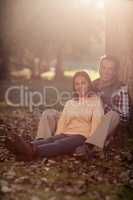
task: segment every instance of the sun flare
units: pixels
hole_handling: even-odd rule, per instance
[[[93,0],[93,3],[94,1],[96,6],[98,9],[104,9],[104,0]],[[92,1],[92,0],[80,0],[80,3],[86,5],[88,4],[89,5]]]

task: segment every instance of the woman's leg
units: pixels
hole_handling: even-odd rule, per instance
[[[46,144],[55,142],[57,140],[62,139],[66,137],[69,137],[65,134],[61,134],[51,137],[50,138],[46,140],[41,140],[41,141],[36,140],[32,142],[28,142],[24,141],[24,139],[20,136],[16,134],[12,134],[12,137],[9,141],[8,139],[7,146],[6,144],[8,150],[12,152],[13,154],[18,155],[31,155],[35,149],[36,150],[39,146],[40,145],[44,145]]]
[[[34,144],[38,146],[41,145],[50,143],[54,142],[59,139],[66,137],[67,137],[67,135],[62,133],[48,138],[47,139],[43,139],[39,140],[35,139],[35,140],[30,143],[33,144]]]
[[[86,139],[84,136],[78,134],[70,135],[66,134],[62,139],[61,137],[57,139],[53,142],[46,144],[38,145],[27,142],[24,141],[23,138],[15,134],[14,135],[15,139],[14,144],[15,148],[19,154],[17,156],[22,160],[29,161],[37,158],[46,157],[50,157],[67,154],[74,152],[74,151],[76,148],[77,147],[83,144],[85,144],[84,143]]]
[[[75,135],[67,135],[67,137],[61,138],[58,139],[53,142],[48,144],[44,144],[37,146],[37,154],[41,157],[51,157],[61,155],[68,154],[74,152],[75,149],[79,146],[83,144],[84,144],[84,143],[86,139],[84,136],[77,134]]]

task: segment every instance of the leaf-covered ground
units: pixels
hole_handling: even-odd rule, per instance
[[[38,123],[40,115],[38,111],[31,113],[23,109],[18,109],[15,111],[8,109],[4,109],[0,115],[0,186],[0,199],[3,200],[133,200],[133,156],[132,152],[133,140],[130,138],[124,138],[124,144],[120,145],[121,142],[116,143],[115,145],[111,145],[109,155],[105,158],[102,153],[94,154],[93,158],[88,160],[83,157],[69,156],[57,157],[49,160],[45,159],[27,163],[16,161],[14,156],[10,154],[4,146],[4,139],[3,135],[14,132],[23,136],[27,140],[35,137]]]

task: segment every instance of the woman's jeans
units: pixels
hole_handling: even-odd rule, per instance
[[[79,134],[65,134],[61,133],[63,134],[56,135],[47,139],[35,140],[32,142],[31,143],[37,147],[37,153],[39,156],[40,157],[51,157],[61,155],[70,154],[68,153],[73,153],[78,146],[83,145],[86,139],[85,137]]]

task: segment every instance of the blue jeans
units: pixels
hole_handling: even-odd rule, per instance
[[[45,140],[46,139],[36,140],[32,141],[31,143],[37,147],[37,152],[40,157],[51,157],[56,156],[63,155],[71,153],[73,153],[75,149],[79,146],[83,145],[86,139],[85,137],[79,134],[62,134],[64,133],[57,135],[49,138]]]

